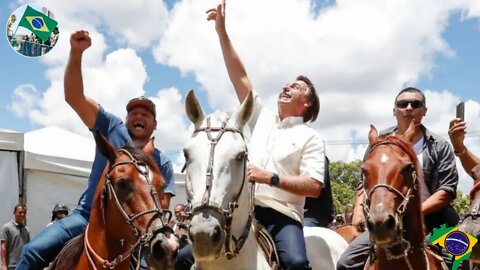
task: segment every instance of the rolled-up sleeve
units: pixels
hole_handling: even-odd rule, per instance
[[[324,182],[325,151],[324,142],[319,136],[315,135],[310,139],[304,147],[300,165],[300,171],[301,175],[308,176],[322,183]]]
[[[453,150],[449,143],[447,141],[443,141],[438,143],[437,147],[438,153],[438,182],[439,182],[437,190],[435,192],[439,190],[444,190],[451,194],[454,199],[456,196],[456,191],[458,183],[458,174],[456,166],[455,158]]]

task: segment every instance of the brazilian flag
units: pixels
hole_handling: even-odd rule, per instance
[[[429,238],[429,242],[434,245],[437,244],[446,249],[446,250],[453,258],[452,270],[456,270],[459,268],[461,261],[466,260],[470,257],[472,250],[473,246],[478,242],[477,238],[467,233],[461,231],[456,227],[447,227],[444,223],[438,228],[434,228],[433,233]]]
[[[28,5],[18,25],[24,27],[31,31],[39,38],[44,41],[47,41],[58,23],[54,20],[42,13],[34,9],[29,6]]]

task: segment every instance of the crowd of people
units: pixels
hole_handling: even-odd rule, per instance
[[[307,124],[316,120],[319,113],[320,100],[312,81],[304,75],[297,75],[279,91],[276,108],[268,109],[250,79],[245,68],[230,39],[225,26],[225,3],[207,11],[207,19],[214,22],[227,72],[240,103],[252,92],[255,101],[252,116],[248,123],[251,131],[247,176],[249,181],[256,183],[255,204],[255,218],[270,232],[278,251],[281,267],[285,269],[311,269],[307,257],[303,233],[304,203],[306,197],[319,197],[324,189],[325,167],[326,158],[323,138]],[[465,171],[470,172],[480,161],[465,145],[466,122],[457,118],[451,120],[449,130],[450,142],[437,135],[423,124],[422,120],[427,115],[427,98],[420,89],[408,87],[399,91],[393,100],[393,111],[396,121],[392,127],[380,132],[385,135],[405,133],[412,121],[415,125],[415,133],[413,137],[413,148],[423,168],[423,178],[421,182],[422,213],[428,234],[444,223],[451,227],[459,223],[459,217],[452,206],[458,183],[458,173],[455,163],[455,155],[459,158]],[[89,220],[93,195],[107,161],[97,151],[86,191],[81,197],[78,205],[70,214],[60,205],[53,210],[52,223],[30,241],[28,229],[25,225],[26,206],[20,205],[15,207],[13,220],[4,226],[1,236],[2,244],[2,270],[17,265],[17,269],[43,269],[53,260],[67,241],[84,231]],[[147,143],[157,125],[155,104],[146,97],[132,98],[126,106],[127,116],[125,121],[110,113],[95,101],[85,95],[81,67],[83,53],[92,45],[88,31],[81,30],[73,33],[70,39],[70,53],[64,76],[65,99],[89,130],[97,129],[117,147],[122,147],[127,141],[135,141],[141,144]],[[362,207],[365,198],[363,182],[359,180],[355,204],[347,204],[343,213],[337,213],[329,226],[336,227],[351,223],[359,235],[338,261],[337,269],[363,269],[370,249],[369,234],[365,227],[365,218]],[[154,157],[166,181],[161,202],[162,209],[169,209],[171,197],[175,195],[172,162],[157,148]],[[185,235],[185,242],[178,255],[176,269],[189,269],[194,261]],[[185,205],[179,204],[174,207],[175,218],[169,225],[176,231],[186,227],[188,222]]]

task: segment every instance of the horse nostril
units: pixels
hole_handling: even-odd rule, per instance
[[[396,221],[394,216],[389,214],[386,219],[385,222],[385,228],[390,229],[394,229],[396,225]]]
[[[162,240],[154,240],[154,241],[151,246],[151,253],[153,257],[156,261],[161,261],[166,255],[166,253],[163,247],[162,246]]]
[[[370,218],[367,218],[366,224],[367,226],[368,231],[372,232],[373,230],[374,225]]]
[[[221,239],[221,231],[220,226],[216,225],[214,229],[212,235],[212,241],[215,243],[219,242]]]

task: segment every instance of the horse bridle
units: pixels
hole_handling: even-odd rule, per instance
[[[363,183],[363,190],[364,194],[366,194],[364,203],[363,204],[363,209],[365,217],[367,217],[370,211],[369,207],[371,200],[372,195],[375,190],[381,188],[385,188],[391,193],[393,193],[402,199],[402,201],[396,209],[396,213],[398,217],[400,229],[400,237],[394,242],[390,244],[386,245],[378,246],[384,249],[388,260],[406,258],[411,247],[411,243],[404,238],[403,221],[403,217],[408,204],[411,198],[414,197],[413,191],[417,191],[418,187],[418,180],[416,166],[412,164],[413,168],[411,175],[412,179],[412,185],[409,186],[405,195],[397,189],[389,185],[385,184],[375,184],[367,195],[365,188],[365,183]],[[397,146],[405,151],[405,149],[400,145],[391,141],[380,141],[374,144],[373,144],[369,152],[369,154],[373,152],[373,150],[379,146],[384,145],[392,144]],[[394,255],[390,250],[391,248],[401,246],[403,253],[398,255]],[[371,236],[370,241],[373,247],[373,241]],[[407,259],[407,265],[409,262]]]
[[[227,116],[219,127],[211,127],[210,122],[210,118],[206,118],[207,126],[203,128],[196,129],[193,133],[205,132],[210,142],[210,150],[208,164],[206,171],[206,188],[201,201],[192,205],[191,202],[188,202],[186,212],[191,219],[193,215],[200,211],[207,210],[212,210],[217,212],[224,216],[226,221],[223,229],[226,233],[225,246],[226,255],[227,259],[232,259],[237,255],[243,246],[248,236],[252,222],[253,216],[253,202],[254,184],[249,182],[251,190],[249,199],[250,203],[249,215],[247,223],[242,234],[238,239],[232,235],[231,228],[234,210],[238,207],[238,200],[242,192],[246,179],[246,172],[248,157],[247,148],[243,158],[244,170],[243,180],[240,189],[234,199],[228,203],[228,207],[226,209],[214,202],[210,202],[211,191],[213,180],[213,171],[215,147],[225,132],[239,133],[244,141],[243,133],[236,129],[226,127],[229,118]],[[218,132],[217,136],[213,139],[211,132]],[[233,251],[231,243],[232,239],[234,243]]]
[[[171,212],[162,210],[161,205],[158,200],[158,193],[152,183],[153,174],[150,168],[144,163],[135,159],[131,153],[125,149],[120,149],[116,151],[126,154],[130,160],[122,161],[112,164],[106,174],[106,182],[101,195],[102,199],[101,208],[103,222],[106,226],[105,204],[112,196],[116,206],[133,232],[138,241],[122,254],[118,255],[115,259],[110,261],[103,258],[94,251],[88,240],[88,224],[85,233],[85,242],[86,253],[89,260],[94,269],[96,269],[92,256],[96,258],[96,260],[101,262],[103,268],[113,269],[119,264],[129,258],[138,247],[139,249],[139,256],[142,249],[150,240],[154,235],[168,231],[173,232],[168,223],[163,220],[163,213],[170,213],[169,217],[167,219],[171,218]],[[150,196],[152,197],[155,207],[151,209],[130,215],[129,216],[121,204],[116,194],[112,183],[110,179],[110,174],[114,168],[124,165],[133,165],[142,176],[149,189]],[[159,216],[162,224],[162,226],[154,229],[152,233],[143,232],[135,226],[134,221],[140,217],[151,213],[155,213],[155,216]]]

